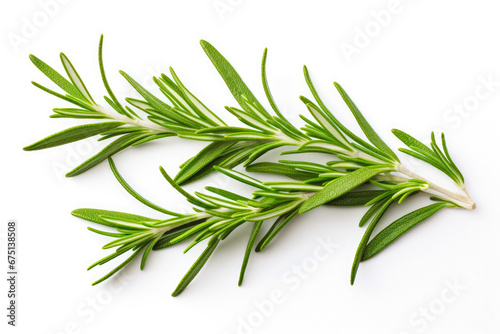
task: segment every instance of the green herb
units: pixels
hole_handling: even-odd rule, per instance
[[[114,230],[88,229],[93,232],[113,238],[103,249],[115,248],[114,252],[91,265],[90,270],[122,255],[130,254],[125,261],[93,284],[106,280],[142,253],[140,268],[144,269],[151,252],[189,241],[185,253],[203,241],[206,248],[171,295],[177,296],[192,282],[218,247],[234,230],[249,223],[253,226],[246,244],[238,284],[242,283],[252,249],[263,251],[295,217],[319,206],[339,207],[364,206],[369,207],[359,222],[359,226],[368,225],[355,253],[351,273],[351,284],[353,284],[361,262],[374,256],[414,226],[446,207],[474,210],[475,204],[465,190],[464,177],[451,158],[444,135],[441,135],[440,148],[432,132],[429,147],[399,129],[392,132],[409,148],[401,151],[428,163],[442,172],[455,182],[460,193],[453,192],[429,181],[404,167],[395,153],[374,130],[346,92],[338,83],[334,84],[367,139],[360,137],[343,125],[325,105],[313,85],[308,69],[304,67],[305,80],[313,99],[300,97],[311,117],[300,115],[305,124],[299,129],[284,117],[272,95],[266,75],[267,48],[264,52],[261,64],[261,75],[264,92],[272,111],[268,111],[245,84],[232,65],[207,41],[200,42],[203,49],[229,88],[240,108],[225,107],[242,125],[228,125],[188,90],[173,70],[153,78],[163,98],[157,97],[124,72],[119,72],[143,98],[126,98],[124,102],[119,101],[111,89],[105,74],[102,58],[103,46],[101,37],[98,54],[100,71],[106,92],[104,98],[107,108],[97,104],[90,94],[77,71],[65,55],[61,53],[61,61],[68,79],[34,56],[30,57],[35,66],[65,93],[58,93],[34,82],[35,86],[77,107],[54,109],[54,118],[98,119],[97,123],[76,126],[57,133],[28,146],[24,150],[44,149],[99,135],[101,140],[114,139],[105,148],[66,175],[71,176],[81,174],[107,159],[116,178],[126,191],[142,203],[167,217],[153,218],[100,209],[80,209],[73,211],[73,215]],[[197,155],[180,165],[180,170],[173,179],[161,166],[160,171],[167,181],[194,206],[192,212],[187,214],[178,213],[151,202],[133,189],[119,173],[111,157],[126,148],[169,136],[209,142]],[[250,198],[225,189],[206,187],[206,192],[187,193],[181,185],[201,179],[215,170],[254,189]],[[402,204],[409,196],[423,194],[438,202],[406,214],[372,237],[373,232],[393,203]],[[331,160],[325,164],[308,161],[290,160],[266,161],[265,153],[283,146],[293,147],[281,155],[294,155],[312,152],[323,153]],[[267,173],[289,177],[289,181],[262,182],[247,173]],[[239,164],[246,168],[245,173],[234,170]]]

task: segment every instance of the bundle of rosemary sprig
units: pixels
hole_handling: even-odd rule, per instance
[[[91,231],[114,238],[105,248],[116,248],[115,252],[90,266],[101,265],[125,253],[132,252],[130,257],[94,284],[101,283],[142,253],[141,270],[151,252],[191,239],[186,251],[205,239],[209,239],[207,247],[179,284],[173,295],[180,294],[198,273],[221,241],[242,224],[252,223],[254,227],[248,241],[239,280],[241,284],[251,251],[266,220],[276,219],[257,243],[255,250],[262,251],[294,217],[322,205],[352,206],[361,205],[369,207],[358,225],[368,225],[356,252],[351,272],[351,284],[353,284],[359,264],[375,255],[411,228],[445,207],[475,209],[475,204],[465,190],[464,178],[451,158],[443,134],[440,147],[432,133],[430,147],[398,129],[392,132],[409,148],[399,150],[436,167],[453,180],[462,194],[449,191],[421,177],[402,166],[397,156],[376,133],[341,86],[334,84],[368,140],[364,140],[349,130],[333,115],[320,98],[305,66],[304,75],[314,101],[300,96],[312,118],[301,116],[305,124],[300,130],[283,116],[272,97],[266,78],[266,50],[262,60],[261,70],[264,92],[275,115],[267,111],[248,88],[228,61],[207,41],[200,42],[241,108],[226,107],[227,111],[247,126],[228,126],[187,89],[172,69],[169,76],[163,74],[153,79],[168,103],[154,95],[125,73],[120,72],[143,99],[126,98],[127,105],[117,100],[107,81],[102,60],[102,36],[99,46],[99,63],[102,79],[108,95],[103,97],[110,108],[105,108],[94,101],[74,67],[65,55],[61,53],[61,60],[69,80],[36,57],[30,56],[33,63],[66,94],[60,94],[34,82],[37,87],[73,104],[78,108],[55,108],[53,117],[100,119],[105,121],[74,127],[52,135],[25,148],[31,150],[53,147],[101,134],[100,140],[115,138],[108,146],[66,175],[75,176],[108,159],[113,173],[123,187],[138,200],[153,209],[169,216],[165,219],[155,219],[126,213],[95,209],[80,209],[73,211],[73,215],[117,230],[112,232],[98,230],[88,227]],[[169,136],[211,142],[195,156],[182,164],[174,180],[160,167],[164,178],[194,206],[192,214],[181,214],[165,209],[151,202],[132,189],[117,171],[111,156],[126,148]],[[202,178],[213,171],[217,171],[255,188],[251,198],[218,188],[205,187],[211,194],[197,192],[192,196],[180,186]],[[427,193],[434,203],[409,213],[393,222],[372,238],[372,233],[392,203],[402,203],[409,195]],[[283,160],[278,162],[256,161],[269,151],[282,146],[295,147],[280,154],[298,154],[310,152],[320,152],[332,157],[332,161],[325,164],[301,161]],[[249,171],[285,175],[294,180],[285,182],[263,182],[232,169],[241,164]],[[370,185],[368,190],[357,189],[364,185]],[[145,113],[146,119],[139,117],[138,111]]]

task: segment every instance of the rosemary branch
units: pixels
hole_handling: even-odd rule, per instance
[[[236,171],[218,168],[219,171],[234,179],[254,187],[253,198],[248,198],[219,188],[209,187],[205,188],[217,196],[196,192],[194,196],[187,193],[160,167],[164,178],[191,203],[197,207],[191,214],[181,214],[166,210],[150,202],[133,190],[120,175],[113,161],[110,158],[110,166],[116,178],[125,189],[141,202],[158,211],[165,213],[173,217],[160,220],[118,212],[95,209],[75,209],[72,214],[81,218],[116,229],[119,234],[88,228],[93,232],[116,238],[102,247],[105,249],[117,247],[116,251],[91,265],[89,269],[101,265],[130,250],[134,251],[133,257],[144,250],[141,265],[142,270],[151,251],[166,248],[194,237],[194,241],[187,246],[185,253],[203,240],[210,238],[207,248],[213,252],[213,245],[223,240],[238,227],[248,222],[255,222],[260,227],[252,232],[251,242],[247,248],[251,250],[254,241],[263,222],[273,218],[278,217],[265,235],[256,246],[256,251],[263,251],[280,231],[299,213],[302,204],[325,189],[333,181],[342,179],[346,174],[338,171],[330,167],[331,173],[318,173],[318,166],[313,163],[300,163],[300,169],[316,175],[310,179],[298,182],[262,182]],[[394,201],[400,203],[408,196],[428,188],[428,184],[417,180],[407,180],[380,184],[384,190],[346,191],[327,204],[337,206],[371,205],[376,206],[382,204],[387,206]],[[184,277],[174,291],[173,296],[180,294],[200,271],[201,267],[197,261]],[[250,252],[246,251],[238,283],[242,283]],[[109,278],[123,267],[123,263],[94,283],[98,284]],[[294,169],[298,166],[296,162],[282,163]],[[204,251],[199,261],[206,261]],[[320,177],[325,185],[317,184]],[[445,202],[443,207],[452,205]],[[129,257],[124,263],[128,263]]]

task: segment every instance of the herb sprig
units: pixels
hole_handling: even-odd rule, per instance
[[[305,125],[299,129],[283,116],[273,98],[267,80],[266,69],[267,49],[261,61],[261,77],[265,95],[273,112],[268,111],[256,98],[230,63],[209,42],[201,41],[202,47],[227,85],[240,107],[225,107],[243,126],[227,125],[187,89],[172,68],[169,76],[163,74],[153,79],[166,102],[144,88],[124,72],[120,72],[142,98],[126,98],[124,103],[119,102],[111,89],[104,72],[101,37],[99,45],[99,67],[107,95],[103,97],[109,109],[96,103],[68,58],[61,53],[61,61],[69,80],[34,56],[30,56],[33,63],[66,94],[60,94],[34,82],[37,87],[74,105],[79,108],[55,108],[53,118],[97,119],[101,121],[64,130],[28,146],[26,150],[44,149],[99,135],[101,140],[114,139],[107,147],[66,175],[74,177],[107,159],[116,178],[126,191],[142,203],[169,217],[160,219],[100,209],[80,209],[73,211],[73,215],[112,228],[112,232],[88,228],[94,232],[115,238],[102,248],[116,248],[115,252],[94,263],[89,269],[128,253],[132,253],[126,260],[94,284],[104,281],[142,253],[141,270],[152,250],[159,250],[191,239],[186,251],[208,238],[206,248],[176,288],[173,295],[181,293],[200,271],[220,243],[239,227],[248,223],[253,224],[244,255],[238,285],[242,282],[252,248],[261,252],[297,216],[322,205],[347,206],[363,205],[369,208],[358,224],[367,227],[355,254],[351,272],[351,285],[355,279],[360,263],[374,256],[410,229],[445,207],[475,209],[475,204],[465,190],[464,177],[452,160],[443,133],[440,148],[433,132],[429,147],[402,131],[394,129],[393,133],[408,147],[399,150],[434,166],[455,182],[460,193],[447,190],[405,168],[395,153],[374,130],[346,92],[338,83],[334,85],[356,120],[366,139],[360,137],[343,125],[325,105],[312,82],[308,69],[304,65],[304,76],[312,98],[300,97],[312,118],[301,115]],[[194,206],[192,213],[183,214],[158,206],[136,192],[120,175],[111,157],[125,148],[170,136],[209,142],[198,154],[182,164],[176,176],[172,178],[160,167],[164,178]],[[250,198],[219,188],[207,187],[205,192],[189,194],[181,186],[200,179],[215,170],[255,188]],[[393,203],[402,203],[410,196],[418,193],[427,195],[436,202],[402,216],[373,237],[373,232]],[[333,160],[325,164],[293,160],[259,161],[265,153],[283,146],[295,147],[280,154],[293,155],[311,152],[324,153]],[[232,169],[242,163],[247,172],[260,172],[285,175],[294,181],[264,182]],[[259,232],[273,219],[264,236],[259,238]],[[139,116],[139,111],[146,115],[145,120]]]
[[[176,296],[184,290],[199,272],[215,250],[218,244],[228,237],[235,229],[247,223],[254,224],[245,252],[238,282],[241,285],[251,252],[260,230],[266,221],[277,218],[257,244],[255,250],[259,252],[265,249],[282,229],[296,216],[300,213],[301,206],[310,198],[326,188],[321,185],[346,177],[340,173],[318,173],[316,164],[301,162],[300,169],[316,175],[311,179],[304,181],[274,182],[263,182],[236,171],[216,167],[218,171],[232,178],[255,188],[252,198],[245,197],[220,188],[205,187],[211,194],[196,192],[193,196],[185,191],[160,167],[161,172],[165,179],[187,199],[194,207],[192,213],[184,214],[173,212],[150,202],[130,187],[119,173],[113,161],[109,159],[110,167],[120,184],[133,196],[144,204],[155,210],[170,216],[166,219],[156,219],[127,213],[88,208],[73,210],[73,215],[98,224],[114,228],[116,232],[108,232],[88,227],[90,231],[110,237],[115,239],[104,245],[103,249],[116,248],[115,252],[93,263],[88,269],[94,268],[130,251],[133,253],[122,263],[93,284],[98,284],[109,278],[142,253],[141,271],[144,267],[151,250],[158,250],[192,239],[184,253],[204,240],[210,239],[204,251],[183,278],[172,295]],[[374,215],[356,253],[351,280],[352,284],[360,262],[376,254],[404,233],[400,229],[409,229],[408,225],[397,221],[392,224],[392,228],[368,244],[368,239],[375,226],[380,220],[390,204],[396,201],[400,203],[409,195],[428,189],[428,183],[417,180],[395,181],[372,182],[384,190],[351,191],[324,204],[335,206],[371,206],[360,222],[360,227]],[[432,206],[437,208],[452,207],[456,205],[445,202],[441,202]],[[283,163],[293,169],[297,162]],[[416,224],[414,220],[409,224]]]

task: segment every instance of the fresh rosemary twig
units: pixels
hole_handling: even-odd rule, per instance
[[[110,165],[116,178],[124,188],[141,202],[157,211],[168,214],[172,217],[160,220],[126,213],[95,209],[79,209],[72,212],[75,216],[116,229],[114,233],[88,228],[93,232],[116,238],[102,247],[105,249],[117,247],[116,251],[91,265],[89,269],[105,263],[131,250],[133,254],[122,264],[93,284],[97,284],[112,276],[134,257],[144,250],[141,263],[142,270],[151,251],[162,249],[194,237],[194,241],[187,246],[185,252],[205,239],[210,238],[207,248],[185,276],[173,294],[175,296],[182,292],[198,273],[218,244],[238,227],[248,222],[255,223],[245,254],[238,284],[241,284],[252,248],[263,222],[278,217],[258,243],[255,250],[262,252],[274,238],[300,211],[301,206],[310,198],[326,188],[317,183],[328,183],[341,179],[347,175],[332,168],[324,167],[330,171],[318,172],[316,164],[304,162],[300,163],[300,169],[315,175],[310,180],[289,182],[262,182],[238,172],[221,168],[216,169],[234,179],[254,187],[253,198],[249,198],[218,188],[206,187],[213,195],[198,192],[193,196],[184,191],[170,177],[162,167],[160,169],[165,179],[196,207],[193,213],[183,214],[172,212],[148,201],[129,186],[118,172],[111,158]],[[390,204],[396,201],[400,203],[411,194],[428,189],[429,183],[417,180],[395,181],[372,182],[384,190],[353,191],[324,204],[340,206],[366,205],[376,209],[376,214],[367,230],[358,250],[353,268],[352,281],[363,256],[370,257],[375,254],[365,253],[365,249],[375,249],[376,253],[386,246],[372,243],[368,244],[368,239],[374,227]],[[400,235],[386,236],[383,244],[388,245]],[[292,168],[297,168],[297,162],[284,162],[283,164]],[[450,203],[439,202],[439,208],[456,206]],[[369,210],[362,220],[366,222],[374,210]]]
[[[256,251],[262,251],[294,217],[325,204],[346,206],[359,205],[371,206],[359,223],[368,226],[355,254],[351,275],[352,285],[361,261],[371,258],[411,228],[445,207],[456,207],[470,210],[476,207],[465,189],[464,178],[451,158],[443,134],[440,148],[432,132],[430,147],[398,129],[392,131],[408,148],[401,151],[430,164],[452,179],[462,194],[445,189],[405,168],[397,156],[377,134],[342,87],[334,82],[336,88],[351,111],[367,139],[362,139],[344,126],[325,105],[319,96],[305,66],[304,76],[314,101],[300,97],[313,119],[300,115],[306,124],[299,130],[283,116],[271,95],[266,76],[267,49],[262,59],[261,73],[264,92],[275,116],[268,112],[249,89],[228,61],[209,42],[201,41],[202,47],[222,77],[241,108],[226,107],[227,111],[247,126],[229,126],[213,113],[183,85],[174,71],[170,69],[171,78],[164,74],[153,79],[169,103],[163,101],[145,89],[125,73],[121,73],[143,99],[127,98],[125,107],[116,99],[106,79],[102,59],[102,36],[99,47],[99,62],[102,79],[108,95],[103,98],[114,111],[109,111],[95,102],[67,57],[61,54],[61,60],[70,81],[37,58],[31,55],[32,62],[67,94],[63,95],[35,83],[40,88],[80,108],[54,108],[55,117],[102,119],[107,121],[74,127],[55,134],[25,148],[31,150],[52,147],[100,134],[100,140],[119,137],[100,152],[66,175],[71,176],[79,174],[108,158],[112,170],[121,185],[140,202],[170,217],[166,219],[154,219],[125,213],[94,209],[75,209],[74,215],[99,224],[115,228],[116,232],[90,230],[115,238],[103,248],[117,248],[115,252],[92,265],[100,265],[132,250],[132,256],[94,284],[101,282],[118,271],[142,252],[141,270],[151,250],[161,249],[194,237],[186,251],[203,240],[209,238],[208,246],[174,291],[174,296],[182,292],[198,273],[220,243],[236,228],[248,222],[254,223],[244,257],[239,282],[241,284],[251,251],[266,220],[277,218],[256,247]],[[166,180],[196,207],[191,214],[176,213],[152,203],[134,191],[120,175],[110,157],[125,148],[168,136],[211,142],[198,154],[185,162],[174,179],[161,169]],[[180,185],[200,179],[214,170],[255,187],[252,199],[218,188],[207,188],[213,195],[203,193],[187,194]],[[407,197],[417,193],[427,193],[437,202],[414,211],[396,220],[371,239],[371,234],[393,202],[403,202]],[[312,152],[324,153],[335,159],[325,164],[286,160],[278,162],[254,162],[266,153],[281,146],[291,146],[296,148],[280,154],[296,154]],[[297,181],[263,183],[245,174],[231,170],[241,164],[250,172],[262,172],[285,175]],[[362,191],[356,188],[367,184],[379,189]],[[139,109],[147,115],[146,121],[137,115]]]

